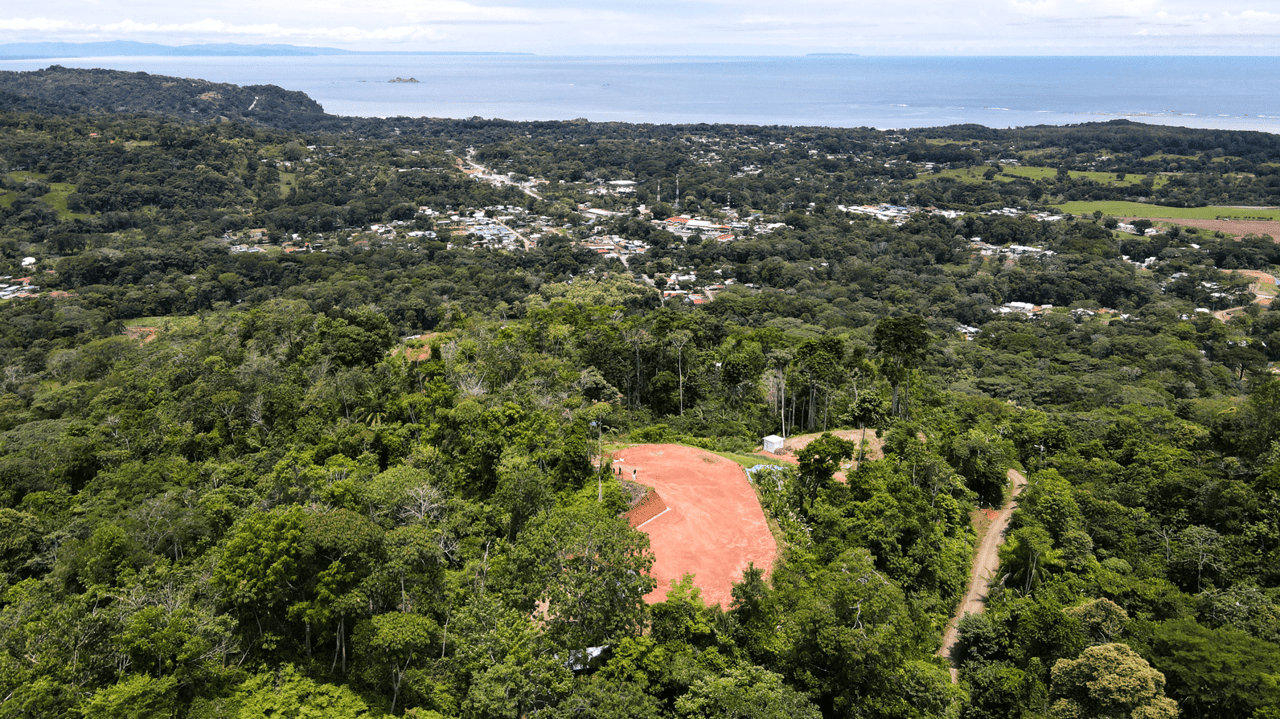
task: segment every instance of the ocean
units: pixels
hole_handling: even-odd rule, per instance
[[[56,63],[68,67],[101,67],[240,84],[272,84],[306,93],[332,114],[371,117],[413,116],[523,120],[587,120],[644,123],[728,123],[766,125],[902,128],[974,123],[990,127],[1061,125],[1126,118],[1141,122],[1190,127],[1280,132],[1280,57],[876,57],[840,56],[782,57],[568,57],[501,55],[379,55],[302,57],[112,57],[0,61],[0,70],[36,70]],[[394,77],[417,79],[418,83],[387,83]]]

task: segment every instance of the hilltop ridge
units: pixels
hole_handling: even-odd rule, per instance
[[[164,114],[204,121],[227,119],[297,130],[339,129],[341,120],[325,113],[324,108],[303,92],[287,90],[274,85],[256,85],[242,86],[199,79],[171,77],[146,73],[101,69],[75,69],[54,65],[43,70],[0,73],[0,91],[11,109],[63,114],[67,112]]]

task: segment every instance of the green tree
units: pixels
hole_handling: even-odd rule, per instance
[[[358,652],[369,666],[378,668],[366,671],[374,676],[374,686],[389,686],[391,690],[391,703],[390,712],[394,713],[401,697],[406,677],[416,660],[422,660],[432,648],[438,645],[440,629],[436,622],[427,617],[403,612],[392,612],[371,617],[357,628],[354,643]]]
[[[86,719],[167,719],[174,716],[177,697],[176,687],[177,681],[172,676],[160,679],[143,674],[132,676],[116,684],[97,691],[78,708],[79,715]]]
[[[857,445],[853,442],[836,437],[829,433],[825,433],[819,438],[810,442],[796,454],[799,466],[797,481],[802,507],[808,508],[823,489],[828,487],[843,461],[851,459],[857,450]]]
[[[696,680],[686,693],[677,699],[675,705],[677,716],[692,719],[820,719],[821,713],[804,694],[785,684],[782,677],[761,667],[747,666],[731,669],[722,676]]]
[[[1130,717],[1148,719],[1171,719],[1179,715],[1177,704],[1164,695],[1165,677],[1125,644],[1112,643],[1088,647],[1077,660],[1061,659],[1054,664],[1051,675],[1051,699],[1050,716],[1054,719],[1083,719],[1097,717],[1126,719]]]
[[[864,549],[848,549],[820,571],[801,581],[799,576],[775,572],[774,582],[779,596],[780,667],[791,680],[806,691],[824,711],[850,712],[870,698],[874,701],[893,695],[896,677],[908,648],[906,603],[900,589],[875,569],[872,555]]]
[[[1054,548],[1052,538],[1043,528],[1032,526],[1019,529],[1011,533],[1009,540],[1000,550],[1001,567],[1005,572],[1005,585],[1024,594],[1031,594],[1034,589],[1045,581],[1054,569],[1061,568],[1058,552]]]
[[[1168,694],[1177,699],[1188,716],[1201,717],[1250,716],[1253,712],[1280,711],[1280,693],[1276,692],[1280,674],[1280,646],[1254,638],[1232,628],[1211,629],[1191,620],[1180,619],[1164,622],[1156,627],[1151,645],[1152,664],[1168,678]]]
[[[1088,639],[1095,644],[1110,643],[1122,633],[1129,619],[1128,613],[1114,602],[1106,598],[1099,598],[1088,601],[1081,605],[1064,610],[1066,614],[1079,620]]]
[[[284,664],[274,671],[265,671],[250,678],[237,689],[235,699],[237,719],[360,719],[386,716],[382,713],[373,709],[347,686],[317,682],[301,674],[290,664]]]
[[[524,606],[531,611],[536,601],[545,601],[547,629],[553,639],[564,646],[579,649],[606,644],[640,632],[646,613],[643,598],[656,584],[648,574],[653,562],[647,535],[633,530],[623,519],[609,514],[602,506],[592,502],[556,509],[530,523],[515,546],[510,582],[523,594]]]
[[[876,351],[883,359],[882,373],[890,380],[893,388],[891,411],[895,416],[910,420],[910,375],[923,355],[931,340],[924,318],[916,315],[907,315],[902,317],[882,319],[873,330],[873,344]]]
[[[267,639],[272,643],[280,638],[284,629],[282,622],[287,603],[299,588],[299,571],[305,557],[304,538],[304,512],[297,506],[291,508],[250,514],[237,524],[225,545],[211,579],[212,583],[241,612],[241,630],[256,629],[258,642]]]

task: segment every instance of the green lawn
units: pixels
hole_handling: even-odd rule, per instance
[[[986,181],[983,176],[990,166],[984,165],[979,167],[946,169],[937,173],[929,172],[921,172],[913,182],[921,182],[931,178],[950,178],[957,181],[980,183]],[[1003,167],[1003,172],[994,176],[994,181],[1009,182],[1017,178],[1024,178],[1032,180],[1056,178],[1057,168],[1025,166]],[[1123,180],[1116,179],[1116,173],[1091,171],[1069,171],[1069,175],[1074,179],[1086,178],[1105,186],[1129,187],[1138,185],[1144,176],[1140,174],[1127,174]],[[1154,179],[1153,188],[1158,188],[1168,183],[1168,177],[1157,175]]]
[[[198,315],[177,315],[173,316],[158,316],[135,318],[124,322],[124,327],[152,327],[164,330],[176,330],[185,329],[196,326],[199,321]]]
[[[1061,211],[1079,215],[1091,214],[1095,211],[1100,211],[1105,215],[1120,217],[1187,219],[1251,219],[1280,220],[1280,209],[1245,209],[1216,206],[1210,206],[1195,208],[1173,208],[1133,202],[1110,201],[1098,202],[1069,202],[1055,207]]]
[[[67,199],[70,194],[76,191],[76,185],[69,183],[49,183],[51,191],[41,198],[44,202],[57,211],[59,219],[88,218],[88,214],[71,212],[67,206]]]
[[[89,218],[88,214],[70,212],[67,206],[67,196],[76,191],[76,186],[71,183],[48,182],[50,191],[40,198],[58,213],[59,220]],[[47,182],[47,174],[24,171],[15,171],[8,173],[10,178],[19,183],[33,180]],[[16,193],[4,193],[0,198],[0,205],[10,206],[16,198]]]
[[[1166,153],[1157,153],[1141,158],[1145,161],[1166,160],[1197,160],[1199,156],[1191,155],[1181,155]]]
[[[746,455],[734,453],[711,450],[706,450],[737,463],[746,468],[761,464],[775,464],[784,465],[785,463],[778,461],[755,455]]]

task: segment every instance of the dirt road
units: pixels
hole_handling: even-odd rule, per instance
[[[1011,485],[1011,496],[996,516],[975,552],[967,592],[955,615],[950,622],[938,654],[949,658],[958,637],[958,622],[964,615],[981,613],[984,609],[988,586],[993,578],[998,576],[999,562],[998,550],[1005,540],[1005,535],[1018,497],[1027,482],[1026,476],[1016,470],[1011,469],[1007,472]],[[957,669],[953,665],[951,672],[953,682],[958,681]]]

